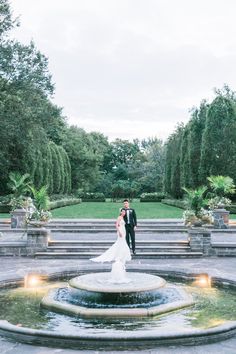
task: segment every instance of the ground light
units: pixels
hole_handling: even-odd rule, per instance
[[[27,288],[34,288],[38,286],[42,283],[43,280],[45,280],[45,276],[39,275],[41,274],[33,273],[29,273],[25,275],[24,280],[24,287]]]
[[[211,277],[206,274],[202,274],[198,276],[197,275],[196,279],[193,284],[195,285],[193,286],[196,286],[204,288],[211,288]]]

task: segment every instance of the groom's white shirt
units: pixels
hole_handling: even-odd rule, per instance
[[[127,224],[130,224],[130,211],[131,210],[127,209]]]

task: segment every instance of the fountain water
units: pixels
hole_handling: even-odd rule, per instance
[[[111,272],[105,272],[85,274],[72,278],[66,283],[53,284],[41,282],[37,288],[30,287],[6,290],[6,295],[0,293],[0,319],[0,333],[18,341],[49,346],[88,349],[107,349],[150,348],[162,344],[174,344],[178,343],[191,344],[201,343],[225,339],[236,333],[236,302],[235,291],[231,294],[210,287],[209,279],[205,276],[203,283],[202,278],[195,277],[196,281],[193,287],[166,281],[158,275],[136,272],[126,272],[123,264],[118,260],[113,264]],[[37,307],[41,302],[42,311]],[[207,286],[202,289],[198,286]],[[218,310],[222,311],[220,316]]]
[[[144,273],[126,272],[124,263],[117,259],[112,265],[112,272],[93,273],[79,276],[69,280],[69,289],[63,289],[63,297],[61,297],[62,289],[53,289],[44,297],[41,303],[42,307],[58,312],[87,317],[138,317],[153,316],[175,310],[185,307],[190,306],[194,303],[192,296],[179,287],[170,286],[166,287],[166,281],[161,277]]]

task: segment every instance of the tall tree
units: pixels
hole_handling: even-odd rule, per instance
[[[156,138],[154,139],[146,139],[146,141],[142,141],[143,153],[143,157],[140,164],[141,174],[138,180],[140,184],[140,193],[145,192],[162,192],[164,188],[164,183],[165,161],[165,151],[164,146],[162,141]]]
[[[236,124],[235,101],[225,95],[219,94],[210,105],[208,110],[205,129],[203,133],[201,154],[200,171],[201,180],[206,180],[207,176],[214,175],[226,175],[230,176],[234,175],[236,155],[235,153],[236,149]]]
[[[18,25],[18,20],[13,18],[12,13],[9,2],[8,0],[0,0],[0,41],[2,42],[4,37],[8,34],[9,31],[17,25]]]
[[[100,171],[100,166],[102,163],[101,149],[96,146],[97,139],[95,143],[94,137],[87,133],[82,129],[75,126],[72,126],[65,130],[63,146],[67,153],[69,157],[71,165],[72,186],[72,190],[75,191],[78,189],[82,189],[87,191],[93,189],[93,188],[99,179],[101,174]]]
[[[165,187],[165,191],[173,197],[179,198],[183,195],[181,183],[180,178],[181,174],[180,165],[180,151],[182,142],[182,138],[184,129],[184,124],[179,124],[176,129],[171,135],[168,140],[166,146],[166,159],[165,178],[164,183]]]
[[[48,59],[41,53],[37,49],[32,41],[29,45],[24,45],[14,40],[9,41],[9,40],[0,44],[0,52],[1,56],[0,67],[0,76],[5,79],[7,83],[11,83],[17,89],[23,89],[26,91],[38,90],[46,95],[51,95],[54,90],[54,86],[51,80],[52,79],[48,69]]]
[[[181,188],[184,187],[190,187],[190,162],[189,149],[190,141],[189,143],[190,137],[190,133],[189,124],[187,124],[184,128],[182,134],[182,138],[180,148],[180,157],[179,161],[180,167],[180,184]]]
[[[192,188],[196,188],[201,185],[205,184],[205,180],[201,178],[199,173],[200,165],[203,132],[205,128],[208,106],[207,102],[204,99],[201,103],[199,108],[195,108],[192,112],[192,115],[189,124],[189,152],[188,150],[189,156],[189,185]]]

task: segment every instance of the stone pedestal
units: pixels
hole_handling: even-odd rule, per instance
[[[225,209],[215,209],[213,210],[214,224],[214,228],[225,229],[229,227],[229,211],[228,211]]]
[[[48,239],[50,236],[50,230],[43,228],[36,228],[32,229],[28,229],[27,234],[27,255],[30,256],[34,255],[37,252],[46,251],[47,249],[48,243]]]
[[[204,256],[205,255],[208,256],[213,254],[213,252],[211,244],[211,231],[208,230],[201,227],[197,228],[192,227],[194,228],[189,229],[188,234],[189,232],[189,242],[191,250],[191,251],[196,252],[202,252]]]
[[[11,214],[11,228],[25,228],[26,224],[26,220],[27,212],[25,209],[15,209]]]

